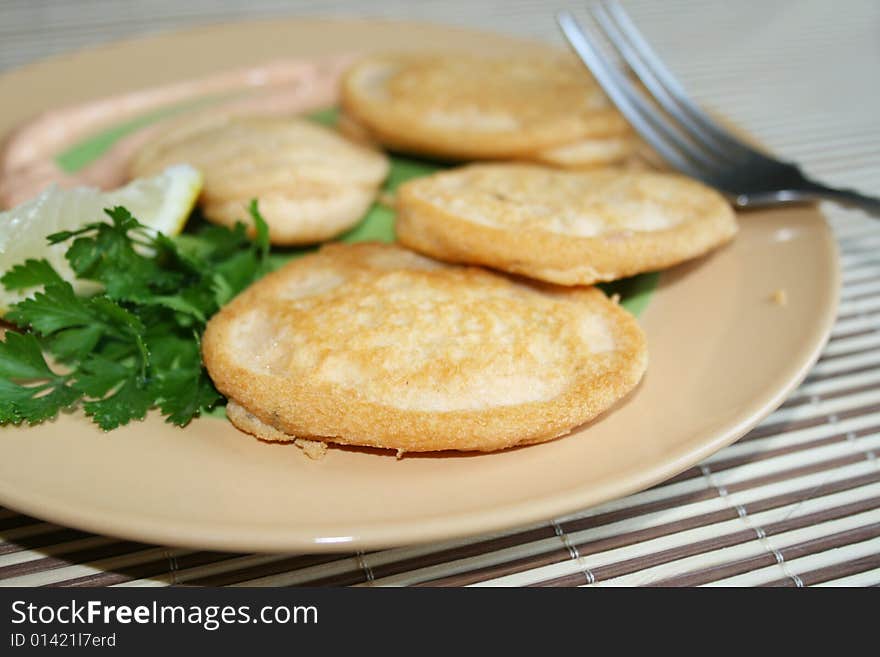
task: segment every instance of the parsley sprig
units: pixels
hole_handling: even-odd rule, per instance
[[[105,210],[110,221],[89,224],[78,230],[49,235],[50,244],[72,241],[65,256],[77,278],[99,282],[104,292],[90,297],[79,296],[46,260],[27,260],[5,273],[0,280],[8,290],[27,291],[39,288],[32,296],[12,306],[5,318],[24,332],[8,331],[0,345],[0,424],[40,423],[78,405],[103,429],[109,430],[145,416],[149,409],[159,408],[169,422],[182,426],[222,401],[201,363],[200,340],[207,320],[225,303],[268,270],[268,229],[254,201],[250,208],[257,236],[250,240],[242,223],[231,229],[211,225],[194,234],[171,238],[144,227],[123,206]],[[51,356],[51,367],[44,354]]]

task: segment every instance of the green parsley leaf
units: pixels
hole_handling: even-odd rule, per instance
[[[114,330],[122,333],[135,336],[141,334],[144,330],[144,325],[138,317],[118,303],[103,296],[97,296],[88,299],[88,304],[96,319],[110,330]]]
[[[95,348],[104,331],[102,326],[91,325],[76,328],[62,329],[46,339],[49,349],[56,358],[63,362],[76,361],[86,358]]]
[[[0,342],[0,378],[12,380],[28,380],[55,379],[56,375],[48,366],[43,356],[39,342],[33,335],[16,333],[10,330],[6,334],[4,342]]]
[[[59,411],[71,405],[78,399],[79,395],[65,384],[65,377],[55,374],[46,363],[41,353],[39,344],[34,336],[7,332],[5,339],[0,345],[0,424],[12,423],[18,424],[25,420],[32,425],[56,416]],[[21,385],[14,380],[37,382],[31,385]]]
[[[154,393],[149,387],[139,384],[137,377],[129,377],[113,394],[98,400],[85,402],[83,406],[86,413],[104,430],[110,430],[136,419],[141,420],[145,417],[147,412],[155,403]]]
[[[92,327],[110,335],[121,337],[137,334],[143,330],[143,325],[137,317],[110,299],[100,295],[90,298],[78,297],[68,282],[47,284],[42,292],[38,292],[32,297],[15,304],[6,315],[6,319],[22,327],[30,327],[39,334],[47,336],[61,330],[79,327]]]
[[[79,398],[79,394],[73,389],[65,385],[56,385],[48,393],[31,395],[28,399],[17,402],[17,409],[23,419],[30,424],[36,424],[55,417],[60,411],[72,406]],[[32,388],[24,388],[28,390],[35,390]]]
[[[125,380],[132,378],[134,374],[131,367],[123,362],[113,360],[96,354],[87,361],[83,363],[76,373],[72,384],[73,388],[85,396],[96,399],[103,399],[110,391],[119,387]]]
[[[25,403],[35,392],[32,388],[19,385],[5,379],[0,379],[0,423],[5,424],[18,424],[22,422],[24,417],[20,409],[20,404]]]
[[[57,273],[48,261],[44,260],[28,259],[24,263],[16,265],[2,276],[0,280],[7,290],[22,290],[57,283],[63,283],[63,279]]]
[[[223,402],[201,363],[200,342],[207,320],[227,301],[268,271],[268,228],[254,201],[250,207],[254,239],[241,222],[232,229],[209,225],[196,234],[170,238],[143,227],[124,207],[106,209],[108,221],[91,223],[78,230],[55,233],[48,238],[50,243],[72,242],[64,254],[78,279],[99,282],[103,291],[91,297],[79,297],[45,260],[29,260],[10,269],[0,280],[9,289],[43,288],[11,308],[5,318],[26,332],[8,331],[0,346],[0,424],[45,421],[66,408],[78,405],[105,431],[144,417],[151,408],[159,408],[169,422],[182,426],[201,413]],[[66,366],[63,373],[54,372],[44,357],[44,351]]]
[[[62,329],[92,324],[96,319],[90,309],[88,300],[77,297],[69,282],[48,284],[43,291],[14,305],[4,318],[22,327],[31,327],[40,334],[50,334]]]
[[[206,375],[201,369],[169,370],[158,382],[158,389],[159,404],[162,411],[167,417],[168,422],[183,426],[202,410],[208,410],[217,404],[222,398]]]
[[[166,268],[154,257],[139,253],[134,246],[139,244],[148,248],[152,245],[148,238],[143,238],[135,231],[127,212],[117,223],[118,211],[114,216],[115,225],[101,224],[95,225],[92,231],[77,237],[66,253],[66,257],[77,277],[92,280],[103,284],[106,296],[117,300],[146,301],[156,292],[174,292],[183,284],[183,277],[180,272]]]

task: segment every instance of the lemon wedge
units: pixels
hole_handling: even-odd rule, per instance
[[[136,179],[125,186],[111,191],[104,191],[87,187],[64,189],[52,186],[33,199],[0,214],[0,275],[27,259],[46,259],[63,278],[71,282],[78,294],[96,290],[87,282],[77,281],[64,255],[70,243],[49,245],[46,238],[50,234],[67,230],[75,230],[86,224],[108,220],[103,209],[123,205],[143,224],[149,228],[168,235],[181,233],[202,188],[202,174],[190,165],[176,165],[151,178]],[[6,291],[0,284],[0,316],[12,305],[26,297],[26,293]]]

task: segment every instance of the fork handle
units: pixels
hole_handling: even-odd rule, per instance
[[[755,192],[734,196],[734,203],[739,207],[748,208],[794,202],[811,201],[826,199],[834,201],[846,206],[859,208],[876,218],[880,218],[880,199],[862,194],[854,190],[834,188],[803,178],[790,188],[782,190],[762,192]]]
[[[880,218],[880,198],[871,197],[854,190],[834,188],[812,181],[807,181],[804,190],[805,198],[812,199],[825,199],[834,201],[847,206],[859,208],[876,218]]]

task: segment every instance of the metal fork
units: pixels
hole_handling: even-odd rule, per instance
[[[720,126],[687,95],[682,86],[655,53],[616,0],[603,0],[591,5],[591,13],[606,36],[652,96],[655,104],[641,91],[627,73],[600,50],[569,12],[559,12],[557,20],[567,40],[620,111],[634,128],[672,167],[725,193],[736,206],[746,208],[825,199],[860,208],[880,218],[880,199],[867,196],[853,190],[833,188],[807,178],[796,164],[772,158],[745,143]]]

